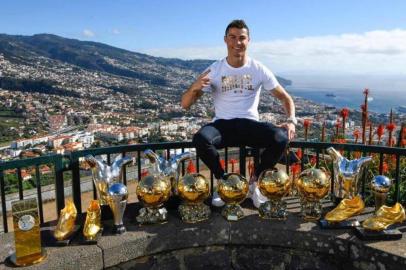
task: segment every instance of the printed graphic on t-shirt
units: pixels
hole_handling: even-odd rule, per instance
[[[232,91],[235,93],[242,93],[244,89],[245,90],[249,90],[253,91],[254,89],[252,82],[252,78],[250,74],[246,74],[242,75],[238,75],[222,76],[221,79],[222,82],[221,89],[222,92]]]

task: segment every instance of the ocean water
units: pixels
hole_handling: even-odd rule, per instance
[[[304,87],[296,87],[286,87],[287,91],[294,96],[302,97],[317,103],[331,105],[340,108],[348,107],[347,108],[360,110],[360,106],[364,103],[364,99],[363,90],[359,88],[355,89],[347,88],[339,88],[321,87],[317,88],[308,86]],[[395,91],[375,89],[376,90],[370,90],[368,106],[370,111],[381,113],[389,113],[391,109],[395,109],[400,106],[406,106],[406,88],[405,91],[393,90]]]

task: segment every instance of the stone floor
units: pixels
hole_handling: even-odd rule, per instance
[[[111,235],[111,221],[105,222],[104,234],[95,245],[83,245],[75,238],[70,246],[62,247],[52,246],[47,238],[42,242],[48,256],[46,261],[26,269],[100,269],[106,268],[117,269],[252,269],[406,269],[406,236],[400,240],[386,241],[360,241],[351,230],[321,230],[316,222],[304,222],[299,215],[299,204],[297,198],[287,198],[289,215],[286,221],[262,220],[249,201],[244,202],[243,206],[246,217],[236,222],[228,222],[220,214],[220,209],[214,209],[209,220],[195,224],[185,224],[180,220],[175,207],[169,207],[169,221],[165,224],[145,226],[138,225],[135,218],[141,206],[137,202],[127,206],[125,222],[128,232],[120,236]],[[7,257],[13,250],[13,233],[0,235],[0,269],[9,269]],[[357,217],[361,220],[372,214],[373,209],[366,209],[363,215]],[[398,229],[406,234],[406,224],[401,224]],[[325,202],[324,211],[331,209],[332,204]]]

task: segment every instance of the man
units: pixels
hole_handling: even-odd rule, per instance
[[[197,79],[182,96],[181,107],[188,110],[204,92],[211,92],[214,100],[215,116],[213,122],[202,127],[194,136],[193,141],[199,156],[212,171],[217,179],[224,177],[225,173],[221,166],[217,149],[229,146],[245,145],[265,149],[262,153],[260,165],[255,170],[254,175],[250,182],[250,195],[256,207],[267,200],[261,195],[256,184],[256,180],[261,172],[266,169],[273,168],[284,152],[288,143],[294,136],[296,123],[294,102],[291,97],[278,82],[272,72],[259,62],[247,56],[247,48],[250,42],[249,29],[243,20],[234,20],[226,28],[224,40],[227,46],[227,57],[215,62],[205,71]],[[278,126],[269,123],[259,122],[258,106],[261,88],[263,88],[281,101],[288,116],[286,122]],[[213,195],[212,204],[218,206],[224,205],[216,192]]]

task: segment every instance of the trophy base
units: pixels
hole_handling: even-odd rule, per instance
[[[46,251],[43,248],[41,252],[41,253],[24,257],[17,260],[16,255],[15,253],[14,253],[8,257],[8,260],[13,266],[18,267],[22,267],[29,266],[40,263],[47,257]]]
[[[185,204],[183,204],[178,207],[178,210],[183,222],[188,223],[195,223],[203,221],[209,219],[211,212],[210,207],[202,203],[198,204],[191,205]]]
[[[55,238],[54,234],[54,230],[50,229],[43,230],[41,233],[41,235],[44,240],[44,244],[47,246],[59,246],[57,247],[63,246],[67,246],[71,243],[78,233],[80,229],[80,225],[75,225],[72,231],[68,236],[67,238],[63,240],[59,240]]]
[[[101,237],[103,233],[103,228],[101,228],[97,234],[92,237],[86,238],[83,234],[83,232],[78,239],[78,243],[81,245],[94,245],[98,243],[98,241]]]
[[[360,226],[360,222],[357,220],[346,220],[339,222],[330,222],[324,219],[320,220],[319,221],[319,225],[321,229],[349,229],[353,228],[358,227]]]
[[[152,208],[144,207],[146,208],[142,208],[139,210],[139,214],[136,218],[137,222],[141,224],[159,224],[166,223],[168,219],[168,213],[166,209],[167,208],[161,207],[163,208]]]
[[[243,218],[244,217],[244,213],[240,205],[236,204],[230,205],[226,204],[228,205],[225,205],[221,213],[224,218],[229,221],[236,221]]]
[[[264,219],[282,220],[286,220],[287,218],[286,205],[287,205],[285,201],[268,201],[266,202],[261,204],[259,208],[258,207],[259,216]]]
[[[114,225],[112,230],[112,234],[119,235],[121,235],[125,233],[126,231],[126,229],[124,225],[122,224],[118,225]]]
[[[321,217],[321,212],[322,206],[320,202],[321,201],[306,201],[304,200],[302,206],[301,204],[302,209],[301,211],[303,220],[308,221],[318,221]]]
[[[355,233],[359,239],[364,240],[397,240],[402,238],[402,232],[401,232],[397,229],[386,229],[382,231],[375,231],[367,230],[361,227],[356,227],[355,229]]]
[[[101,221],[105,221],[114,219],[114,217],[110,207],[108,206],[110,205],[100,205],[101,211]]]

